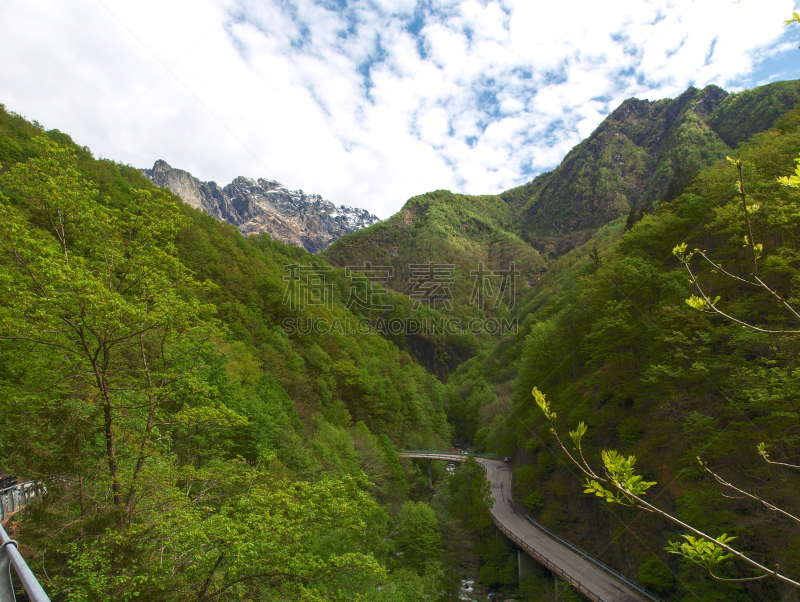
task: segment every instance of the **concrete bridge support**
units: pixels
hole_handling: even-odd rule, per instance
[[[428,458],[427,464],[427,468],[429,479],[429,483],[431,488],[433,488],[432,479],[432,460]]]
[[[538,563],[529,555],[523,550],[518,548],[518,560],[519,582],[521,584],[525,577],[533,573],[537,575],[541,573],[541,569]]]

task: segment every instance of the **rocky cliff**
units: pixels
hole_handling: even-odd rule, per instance
[[[155,161],[153,168],[141,170],[157,186],[167,188],[182,198],[186,203],[236,227],[245,235],[266,233],[275,239],[302,247],[312,253],[319,253],[342,236],[381,221],[366,210],[342,205],[338,207],[316,194],[308,194],[301,190],[292,191],[272,180],[238,177],[222,189],[216,182],[203,182],[186,171],[173,168],[163,160]]]
[[[557,168],[539,176],[528,184],[506,192],[501,196],[516,209],[516,232],[545,255],[558,256],[583,243],[601,226],[633,210],[638,211],[644,206],[673,198],[689,185],[698,171],[732,153],[736,146],[756,133],[769,129],[778,117],[793,108],[800,98],[800,80],[777,82],[732,95],[714,85],[701,90],[691,87],[677,98],[651,101],[632,98],[625,101],[587,138],[571,150]]]

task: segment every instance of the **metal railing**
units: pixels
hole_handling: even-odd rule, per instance
[[[39,481],[30,481],[11,486],[0,490],[0,521],[4,521],[9,516],[26,505],[31,499],[39,497],[45,492],[45,488]]]
[[[31,602],[50,602],[49,598],[17,549],[17,542],[9,537],[0,523],[0,602],[16,602],[15,588],[12,579],[11,567],[13,566],[19,580]],[[31,499],[39,497],[46,492],[46,488],[39,482],[32,481],[19,484],[0,490],[0,521],[4,520],[12,514],[27,505]]]
[[[568,583],[593,602],[613,602],[603,598],[598,594],[589,589],[589,587],[574,577],[565,572],[548,558],[523,541],[493,515],[492,517],[495,524],[516,546],[528,554],[553,573]]]
[[[531,517],[526,513],[525,518],[543,532],[594,565],[601,570],[615,577],[627,585],[653,602],[662,602],[656,597],[645,589],[602,562],[587,553],[573,544],[557,535]]]
[[[467,452],[455,451],[443,451],[437,450],[433,451],[427,450],[405,450],[405,449],[398,452],[398,456],[422,455],[425,456],[457,456],[467,458],[470,454],[474,457],[495,460],[502,460],[505,456],[494,454],[471,454]]]
[[[16,602],[14,585],[12,581],[11,566],[13,566],[28,597],[31,602],[50,602],[49,598],[17,549],[17,542],[9,538],[4,528],[0,524],[0,602]]]

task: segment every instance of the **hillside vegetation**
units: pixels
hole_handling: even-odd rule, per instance
[[[755,449],[763,441],[775,461],[798,465],[798,334],[763,334],[685,303],[696,292],[673,249],[683,242],[703,250],[736,276],[747,278],[753,264],[732,156],[742,161],[755,241],[763,245],[758,275],[795,308],[800,306],[800,192],[776,180],[793,172],[800,147],[800,82],[793,80],[731,95],[714,86],[662,101],[627,100],[554,170],[501,195],[468,196],[440,190],[414,197],[391,219],[342,238],[317,257],[264,236],[248,237],[155,187],[135,168],[97,159],[67,137],[0,108],[0,279],[7,294],[0,298],[0,470],[47,481],[49,493],[8,525],[54,600],[450,600],[458,598],[460,578],[479,576],[481,585],[532,601],[551,600],[558,586],[545,571],[518,584],[514,550],[491,529],[486,481],[474,460],[450,474],[396,457],[399,447],[445,449],[455,443],[514,457],[514,499],[538,520],[668,600],[737,601],[783,599],[792,595],[772,579],[723,582],[663,547],[680,535],[669,522],[584,495],[584,481],[565,459],[530,391],[535,387],[547,394],[562,432],[585,422],[584,452],[595,465],[606,448],[633,455],[646,480],[657,482],[646,498],[699,529],[736,536],[735,544],[760,562],[800,578],[798,526],[750,499],[732,499],[697,463],[698,455],[723,477],[796,515],[800,512],[800,476],[787,467],[767,464]],[[779,302],[693,258],[703,288],[729,315],[769,330],[800,330]],[[719,568],[724,579],[758,576],[730,561]],[[431,332],[410,327],[421,322],[439,325]],[[506,333],[486,327],[513,324]]]
[[[432,509],[426,477],[410,462],[399,463],[393,447],[445,447],[451,436],[442,405],[442,383],[379,334],[310,332],[290,337],[283,320],[355,321],[357,317],[342,306],[350,290],[345,276],[302,250],[262,237],[249,238],[154,187],[135,169],[95,158],[58,131],[49,131],[0,109],[0,275],[5,293],[0,301],[0,468],[26,479],[46,479],[48,495],[8,525],[54,600],[223,600],[283,597],[300,600],[436,600],[451,578],[437,559],[470,534],[442,545],[439,522],[458,535],[465,529],[449,513],[462,505],[460,493]],[[331,303],[296,305],[287,302],[286,266],[308,266],[325,280]]]
[[[394,268],[388,284],[391,289],[406,295],[414,294],[414,264],[452,265],[451,308],[436,305],[441,314],[467,325],[470,320],[492,317],[520,322],[529,313],[521,308],[531,296],[540,296],[538,282],[554,268],[561,273],[560,258],[577,248],[585,256],[595,244],[605,245],[609,225],[627,217],[628,227],[664,200],[675,199],[702,169],[729,155],[740,142],[771,127],[776,119],[794,107],[800,92],[800,82],[787,80],[732,95],[713,85],[701,90],[690,88],[677,98],[655,101],[627,100],[586,139],[571,150],[557,168],[520,187],[495,195],[469,196],[441,190],[410,198],[399,212],[387,220],[343,238],[320,254],[331,264],[342,267],[371,263]],[[492,338],[466,332],[464,337],[411,335],[395,342],[444,380],[461,362],[489,344]],[[474,297],[477,272],[508,270],[512,263],[517,273],[514,292],[515,303],[509,308],[508,296],[496,307],[492,301],[481,308]],[[388,319],[399,314],[382,313]]]
[[[537,292],[519,311],[525,312],[522,336],[501,342],[462,365],[448,380],[446,396],[473,410],[473,437],[479,448],[516,456],[515,497],[538,519],[669,599],[734,600],[782,599],[786,593],[772,580],[728,584],[711,579],[701,568],[663,551],[668,539],[679,539],[675,526],[652,515],[612,505],[583,494],[584,481],[560,453],[546,421],[530,393],[533,386],[545,392],[558,416],[558,427],[564,432],[584,420],[590,430],[583,443],[589,461],[600,465],[600,449],[616,449],[634,456],[646,479],[658,482],[646,498],[700,529],[737,536],[736,544],[770,567],[779,564],[784,575],[800,576],[800,542],[795,524],[757,503],[722,488],[697,464],[698,455],[726,479],[797,516],[800,481],[796,470],[766,464],[755,448],[762,441],[779,461],[798,464],[798,334],[762,334],[717,315],[704,314],[685,303],[696,292],[672,249],[681,242],[703,250],[736,276],[747,277],[752,269],[736,169],[724,159],[700,171],[681,195],[664,201],[625,232],[621,221],[595,240],[601,250],[595,258],[585,246],[582,260],[565,255],[542,281]],[[752,216],[754,238],[764,246],[759,276],[794,307],[798,306],[800,190],[780,185],[776,178],[793,173],[800,146],[800,106],[780,117],[771,130],[757,134],[731,154],[743,161],[747,201],[756,207]],[[701,283],[728,315],[769,330],[800,330],[795,317],[769,295],[742,284],[693,259]],[[723,571],[724,578],[743,578],[757,575],[731,562]],[[469,401],[489,399],[488,407]]]

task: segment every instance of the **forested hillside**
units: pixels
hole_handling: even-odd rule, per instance
[[[555,170],[541,175],[528,184],[497,195],[470,196],[439,190],[408,199],[401,211],[385,221],[338,240],[320,255],[340,268],[369,262],[394,268],[388,285],[395,291],[414,296],[414,264],[451,265],[449,289],[452,307],[436,306],[441,311],[466,325],[472,319],[495,317],[521,321],[529,312],[520,309],[530,297],[539,295],[537,282],[554,268],[559,274],[566,263],[557,260],[574,249],[607,244],[609,225],[626,218],[629,226],[661,201],[676,198],[702,168],[728,156],[739,143],[771,127],[777,118],[794,107],[800,93],[800,81],[778,82],[732,95],[713,85],[701,90],[690,88],[677,98],[657,101],[626,100],[588,138],[573,148]],[[492,339],[479,334],[473,338],[407,336],[408,349],[423,364],[443,379],[462,361]],[[511,265],[517,273],[513,290],[514,304],[509,307],[511,289],[504,289],[505,298],[495,306],[496,296],[481,308],[475,297],[478,273],[509,270]],[[496,277],[484,281],[494,283],[492,294],[497,295],[501,280]]]
[[[450,500],[443,490],[435,510],[421,499],[431,500],[426,477],[410,463],[399,464],[394,446],[446,448],[451,434],[442,408],[442,383],[379,333],[311,331],[292,335],[284,322],[344,323],[358,318],[342,306],[351,288],[346,278],[301,249],[262,237],[247,237],[151,185],[137,169],[94,158],[59,131],[47,132],[4,109],[0,111],[0,273],[4,292],[0,306],[0,375],[1,469],[25,479],[44,479],[49,490],[42,503],[15,517],[11,526],[54,600],[217,600],[286,597],[299,600],[416,600],[437,598],[453,578],[436,560],[459,541],[441,544],[440,519],[450,533],[460,533]],[[289,298],[293,264],[324,283],[325,303]]]
[[[800,474],[791,467],[767,463],[756,447],[763,442],[772,462],[798,464],[798,320],[789,308],[800,310],[800,191],[777,180],[794,172],[800,147],[800,83],[793,80],[731,95],[714,86],[657,102],[628,99],[555,170],[501,195],[470,196],[441,191],[415,196],[391,219],[342,238],[318,256],[260,235],[248,237],[151,184],[137,169],[93,157],[69,138],[0,108],[0,314],[0,470],[47,482],[48,494],[8,524],[53,600],[450,600],[458,598],[461,578],[478,576],[481,586],[533,601],[552,599],[558,588],[546,571],[518,584],[514,550],[494,534],[488,512],[491,501],[480,466],[471,460],[451,474],[396,457],[396,448],[446,449],[454,444],[514,457],[514,499],[538,520],[667,600],[732,601],[794,599],[774,578],[721,582],[701,567],[663,549],[683,532],[665,519],[584,494],[585,482],[553,436],[586,423],[582,454],[596,467],[607,448],[635,456],[639,473],[654,483],[646,499],[704,532],[733,535],[736,548],[785,574],[800,578],[798,524],[755,500],[732,495],[698,464],[698,456],[718,475],[797,516]],[[674,249],[684,243],[715,261],[713,266],[696,253],[687,264],[720,313],[690,297],[700,293]],[[723,580],[763,577],[729,560],[713,568]],[[530,393],[543,390],[557,415],[552,426]],[[758,275],[775,294],[748,285],[758,253]],[[747,215],[743,207],[738,170],[725,156],[742,161]]]
[[[499,333],[483,332],[482,321],[487,318],[503,320],[511,326],[515,302],[525,297],[547,267],[537,251],[510,230],[514,215],[509,205],[497,196],[472,196],[455,194],[442,190],[411,198],[399,212],[386,221],[338,240],[320,255],[341,268],[368,263],[389,267],[393,273],[385,285],[402,294],[394,298],[395,309],[380,313],[384,318],[418,316],[423,320],[429,316],[431,320],[451,320],[453,328],[442,333],[409,334],[397,344],[404,345],[425,366],[444,380],[451,371],[486,345]],[[420,279],[414,276],[433,274],[435,282],[437,269],[443,283],[436,296],[416,295]],[[485,299],[475,294],[486,291]],[[507,275],[516,272],[511,281]],[[470,323],[478,326],[470,331]]]
[[[797,362],[800,325],[796,317],[772,295],[721,272],[696,254],[690,264],[705,292],[725,314],[764,330],[789,332],[770,334],[753,330],[713,312],[702,312],[685,302],[699,293],[672,249],[684,242],[701,250],[733,276],[752,280],[753,259],[735,166],[724,159],[699,172],[683,194],[661,202],[626,231],[622,220],[607,228],[581,250],[563,256],[520,311],[525,313],[521,337],[506,340],[462,365],[448,380],[446,400],[474,417],[464,430],[483,449],[516,456],[515,495],[536,518],[640,581],[667,599],[734,600],[793,599],[774,579],[726,583],[712,579],[702,568],[664,550],[668,540],[679,540],[680,528],[656,516],[583,494],[585,480],[559,449],[544,415],[530,393],[534,386],[544,392],[558,416],[555,423],[563,436],[582,421],[589,427],[582,446],[590,464],[601,467],[600,450],[613,449],[635,456],[640,474],[657,483],[645,498],[706,533],[734,535],[736,548],[796,579],[800,572],[798,524],[716,482],[697,462],[698,456],[725,480],[797,516],[800,480],[798,470],[766,463],[756,448],[763,441],[773,461],[798,464]],[[800,107],[782,116],[769,131],[754,136],[731,155],[743,162],[744,184],[755,243],[764,245],[757,275],[792,307],[797,308],[800,190],[779,184],[777,178],[793,173],[800,148]],[[727,562],[717,571],[722,577],[739,579],[759,576],[741,563]],[[595,241],[601,251],[589,251]]]

